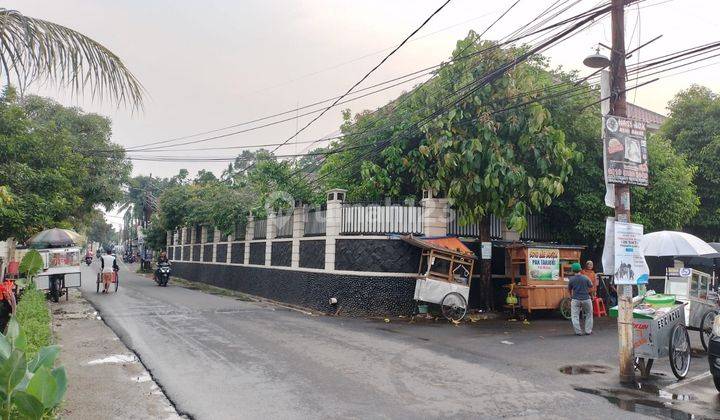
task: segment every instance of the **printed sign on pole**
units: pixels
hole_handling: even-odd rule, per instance
[[[629,184],[643,186],[648,186],[648,162],[646,132],[646,126],[644,122],[615,116],[604,116],[603,121],[603,136],[605,171],[605,178],[608,183],[619,184]]]
[[[614,280],[615,284],[624,284],[629,285],[646,284],[649,279],[649,269],[647,265],[643,254],[640,249],[640,244],[643,234],[643,225],[639,224],[627,223],[615,221],[614,226]]]
[[[535,248],[528,248],[528,272],[531,280],[550,281],[554,281],[559,279],[560,269],[560,256],[559,249]]]
[[[492,243],[490,242],[481,242],[481,259],[484,260],[491,260],[492,258]]]

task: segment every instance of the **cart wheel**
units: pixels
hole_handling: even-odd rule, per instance
[[[571,319],[571,299],[566,297],[560,301],[559,307],[559,311],[562,316],[566,319]]]
[[[100,292],[101,274],[99,273],[97,274],[96,289],[96,293],[98,293]]]
[[[700,336],[702,345],[704,350],[706,351],[708,350],[708,346],[712,332],[712,330],[714,319],[717,314],[716,310],[710,310],[704,314],[700,326]]]
[[[464,318],[467,310],[467,302],[463,296],[456,292],[451,292],[444,297],[441,304],[442,315],[448,320],[458,322]]]
[[[670,335],[669,350],[670,365],[673,373],[679,380],[683,379],[688,373],[691,356],[689,335],[686,327],[682,324],[677,324],[673,329]]]

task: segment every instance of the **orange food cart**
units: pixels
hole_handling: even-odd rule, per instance
[[[519,307],[529,313],[535,310],[560,310],[563,316],[569,317],[569,305],[565,308],[566,303],[561,301],[565,298],[569,298],[569,293],[567,289],[569,278],[572,274],[571,265],[580,261],[583,246],[527,243],[518,243],[507,246],[510,269],[510,293],[517,295]]]

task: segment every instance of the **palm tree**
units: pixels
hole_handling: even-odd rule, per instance
[[[26,16],[16,11],[0,8],[0,80],[6,84],[15,82],[22,88],[33,82],[50,82],[71,90],[74,95],[89,93],[94,101],[108,99],[115,103],[137,109],[142,107],[144,88],[117,56],[101,44],[78,32],[63,26],[47,21]]]

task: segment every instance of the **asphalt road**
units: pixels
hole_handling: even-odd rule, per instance
[[[108,295],[96,295],[94,280],[97,266],[83,267],[83,293],[126,345],[136,352],[179,412],[198,419],[393,418],[489,418],[506,417],[551,418],[638,418],[645,414],[671,417],[673,412],[639,402],[640,398],[628,397],[632,404],[630,408],[615,394],[602,394],[616,384],[615,360],[617,352],[614,323],[606,318],[599,321],[592,336],[575,337],[567,321],[550,319],[530,322],[480,321],[455,327],[446,323],[408,323],[404,320],[383,321],[315,316],[266,303],[248,302],[174,286],[161,288],[148,279],[130,272],[122,265],[119,292]],[[566,366],[581,368],[593,364],[588,375],[567,375],[559,370]],[[656,378],[659,388],[672,382],[661,372]],[[670,371],[666,363],[657,362],[656,371]],[[702,360],[693,362],[700,369]]]

